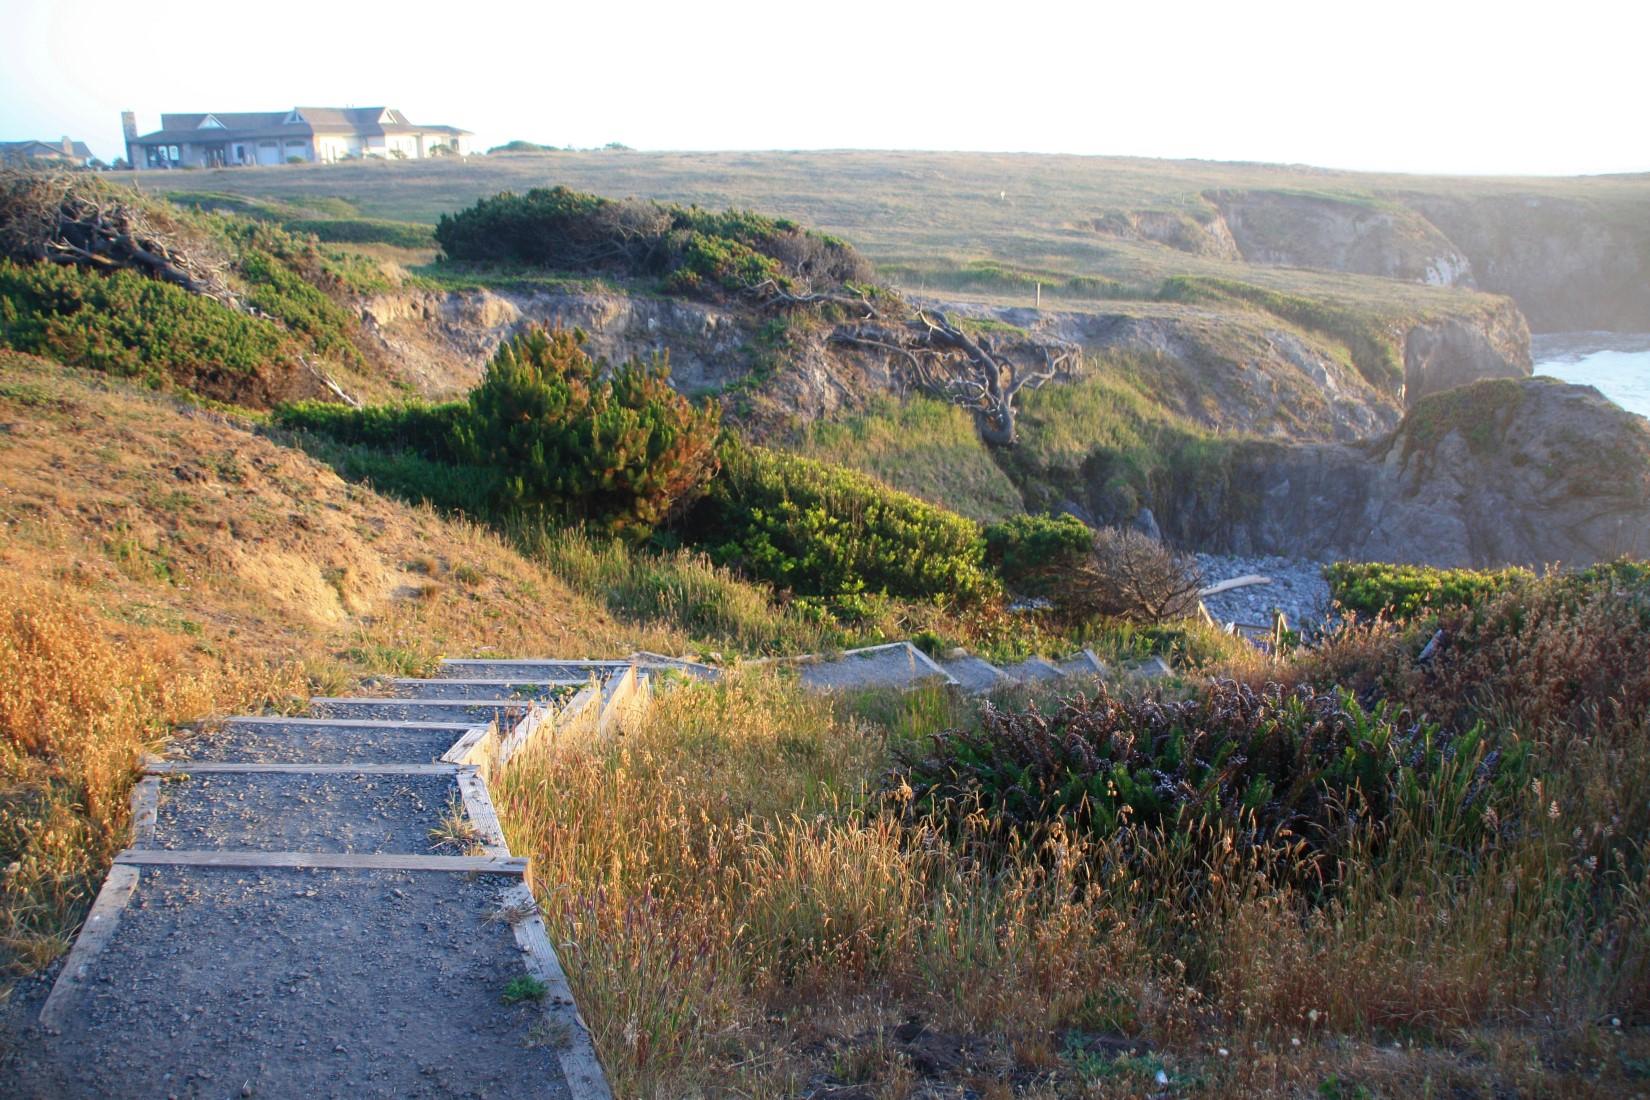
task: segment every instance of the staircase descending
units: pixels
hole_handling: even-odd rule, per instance
[[[651,677],[717,678],[719,670],[689,660],[638,652],[625,661],[447,660],[433,679],[385,679],[371,695],[313,698],[305,716],[241,716],[173,743],[165,758],[151,757],[133,793],[133,842],[117,858],[15,1064],[16,1094],[21,1097],[468,1097],[609,1100],[609,1089],[538,910],[526,860],[511,855],[488,791],[487,778],[530,742],[601,737],[647,696]],[[1005,684],[1109,674],[1088,650],[1056,663],[1037,658],[1004,669],[957,650],[937,662],[907,642],[785,662],[809,690],[844,690],[940,683],[974,694]],[[1134,674],[1167,675],[1161,662]]]
[[[598,733],[644,692],[648,670],[630,661],[447,661],[436,678],[387,680],[375,696],[313,699],[307,715],[240,717],[175,743],[165,758],[151,758],[135,791],[133,844],[119,855],[41,1012],[38,1032],[19,1068],[20,1096],[517,1097],[606,1100],[609,1089],[534,900],[526,860],[511,856],[489,796],[486,777],[531,739]]]

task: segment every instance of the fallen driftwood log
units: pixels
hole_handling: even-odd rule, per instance
[[[1257,585],[1269,585],[1274,582],[1271,578],[1259,575],[1246,575],[1241,577],[1229,579],[1201,589],[1198,594],[1200,598],[1207,597],[1235,589]]]

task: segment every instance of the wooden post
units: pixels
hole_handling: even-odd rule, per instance
[[[1035,296],[1036,308],[1040,313],[1041,307],[1041,284],[1039,280],[1035,284]]]

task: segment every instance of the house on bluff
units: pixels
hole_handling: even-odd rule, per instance
[[[67,135],[58,142],[51,142],[36,140],[0,141],[0,166],[9,167],[45,166],[82,168],[90,166],[95,158],[85,143],[71,140]]]
[[[412,124],[396,109],[381,107],[357,108],[296,107],[286,111],[161,114],[161,129],[139,136],[133,111],[122,114],[129,163],[137,170],[183,167],[221,167],[245,165],[275,165],[293,162],[330,162],[367,157],[414,159],[467,152],[471,132],[453,126]]]

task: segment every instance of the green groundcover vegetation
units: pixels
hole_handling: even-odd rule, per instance
[[[793,222],[744,211],[710,211],[637,199],[615,200],[562,187],[535,188],[523,194],[501,193],[440,219],[434,234],[448,259],[471,262],[523,264],[574,272],[659,278],[670,290],[744,290],[769,282],[783,288],[868,281],[873,269],[846,241],[807,230]]]
[[[582,523],[632,539],[702,548],[715,562],[799,596],[838,600],[849,597],[894,597],[953,607],[975,605],[1001,592],[1000,581],[985,561],[985,540],[978,523],[847,469],[748,445],[728,435],[716,440],[716,417],[709,407],[694,407],[668,387],[666,364],[633,362],[611,368],[585,354],[575,332],[531,330],[503,347],[467,401],[358,408],[315,402],[282,405],[271,416],[275,425],[313,437],[346,476],[366,479],[382,490],[510,527],[531,516],[548,523]]]

